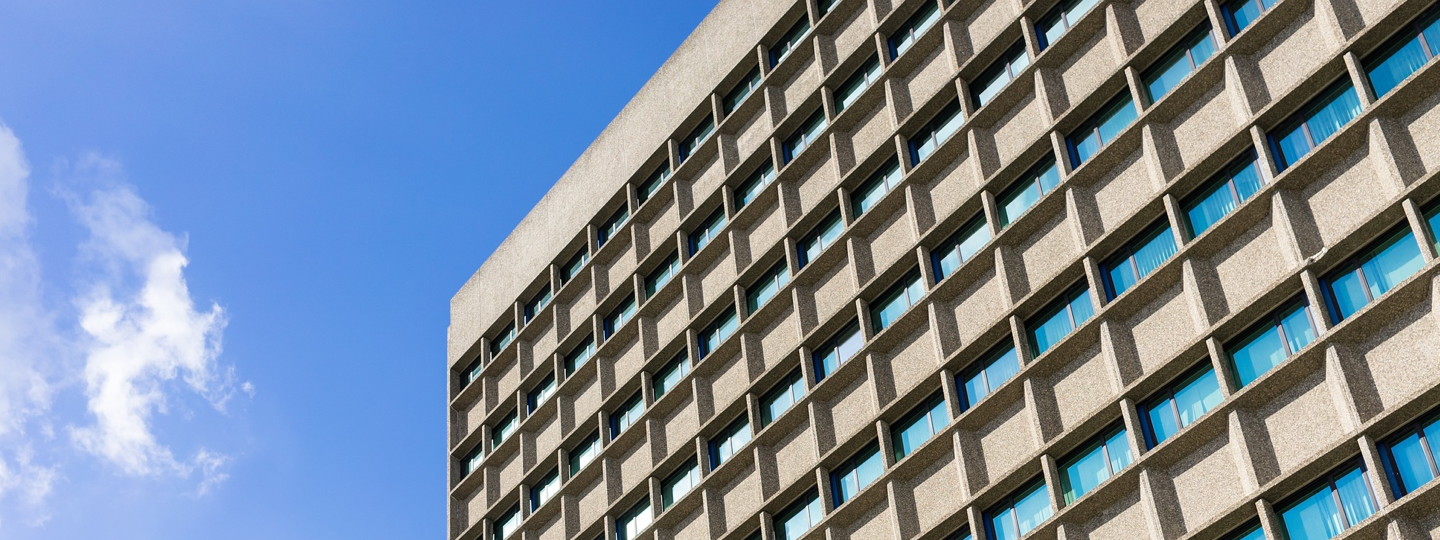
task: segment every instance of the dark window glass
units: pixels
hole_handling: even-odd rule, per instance
[[[555,375],[553,372],[546,375],[527,395],[527,412],[532,413],[549,400],[555,393],[557,384]]]
[[[607,339],[612,335],[635,315],[637,308],[634,296],[630,295],[625,298],[603,321],[603,331]]]
[[[546,502],[553,498],[558,491],[560,486],[559,477],[559,470],[555,469],[537,481],[535,485],[531,488],[530,497],[531,511],[533,512]]]
[[[839,366],[852,357],[860,349],[864,342],[864,338],[857,323],[852,321],[813,353],[813,359],[815,363],[817,381],[835,372]]]
[[[644,411],[644,402],[642,397],[638,392],[622,404],[618,410],[610,416],[611,439],[614,439],[639,420]]]
[[[603,246],[607,241],[620,231],[629,218],[628,206],[623,205],[620,209],[602,224],[597,232],[597,245]]]
[[[594,341],[591,336],[587,336],[582,342],[567,355],[564,360],[564,364],[567,374],[573,373],[586,363],[592,356],[594,352]]]
[[[492,536],[493,540],[503,540],[520,536],[518,534],[521,520],[520,509],[518,504],[509,510],[496,519],[493,525]]]
[[[1352,86],[1346,80],[1333,86],[1313,100],[1274,131],[1270,136],[1273,146],[1276,150],[1277,169],[1282,171],[1292,165],[1336,132],[1361,112],[1361,104]]]
[[[601,448],[598,431],[585,438],[576,448],[569,452],[569,456],[570,475],[573,476],[577,474],[582,470],[598,456]]]
[[[753,313],[775,296],[789,281],[789,272],[787,264],[783,259],[775,265],[755,283],[746,289],[747,297],[747,307],[749,312]]]
[[[616,519],[616,540],[631,540],[636,538],[653,523],[653,514],[648,496]]]
[[[913,163],[919,163],[935,152],[939,145],[946,141],[957,132],[962,125],[964,120],[959,101],[955,100],[949,104],[909,140],[911,155]]]
[[[550,285],[547,284],[527,303],[524,309],[524,318],[527,323],[543,310],[550,302],[552,298]]]
[[[492,357],[499,354],[513,339],[515,332],[515,327],[513,322],[508,324],[491,340],[490,347],[490,352]]]
[[[1151,68],[1144,77],[1146,88],[1152,102],[1158,101],[1187,76],[1193,72],[1216,51],[1215,43],[1208,24],[1204,24],[1173,49],[1156,65]]]
[[[697,230],[693,231],[690,235],[690,245],[692,254],[699,252],[702,248],[709,244],[719,233],[726,223],[727,217],[723,208],[717,208],[713,213],[702,222]]]
[[[637,197],[640,204],[642,204],[654,196],[669,177],[670,171],[668,164],[664,164],[641,184],[637,192]]]
[[[689,374],[691,366],[687,355],[683,352],[661,368],[653,379],[653,396],[656,401],[668,392],[678,386],[681,380]]]
[[[1023,41],[1008,49],[1003,56],[977,78],[972,85],[972,91],[976,108],[982,107],[989,102],[1031,63]]]
[[[844,228],[839,211],[834,211],[801,240],[797,246],[798,265],[802,268],[817,257],[827,248],[837,240]]]
[[[1226,347],[1236,370],[1238,387],[1247,385],[1316,339],[1314,327],[1311,322],[1308,307],[1303,301],[1298,301],[1269,316],[1240,340]]]
[[[1167,225],[1162,227],[1155,227],[1127,246],[1105,263],[1101,268],[1109,298],[1116,298],[1157,268],[1175,254],[1178,250],[1176,239]]]
[[[1193,236],[1197,237],[1235,209],[1263,186],[1264,182],[1257,169],[1253,152],[1247,152],[1241,159],[1231,165],[1206,187],[1196,194],[1185,205],[1185,213]]]
[[[1237,35],[1252,23],[1266,10],[1273,6],[1279,0],[1234,0],[1222,5],[1222,16],[1230,28],[1231,36]]]
[[[711,469],[718,467],[724,462],[729,460],[736,452],[751,440],[752,433],[747,419],[743,416],[726,427],[720,434],[710,440],[711,464]]]
[[[1009,225],[1023,213],[1035,204],[1044,194],[1048,193],[1056,187],[1060,181],[1060,176],[1055,162],[1051,159],[1047,158],[1027,173],[1013,186],[1002,195],[999,201],[1001,224],[1002,228]]]
[[[889,43],[893,57],[898,57],[914,45],[916,40],[940,18],[940,12],[937,0],[932,0],[921,7],[889,37]]]
[[[513,434],[518,425],[518,411],[513,410],[500,420],[492,430],[492,448],[498,447]]]
[[[678,499],[687,494],[697,486],[701,477],[697,461],[693,457],[662,482],[662,509],[670,508]]]
[[[566,262],[560,269],[560,280],[562,285],[566,283],[571,279],[576,276],[588,261],[589,254],[584,247],[579,252]]]
[[[1425,264],[1419,246],[1409,228],[1404,227],[1391,233],[1377,245],[1366,249],[1326,280],[1331,311],[1336,321],[1343,320],[1387,292],[1422,268]]]
[[[483,459],[483,449],[482,445],[478,444],[472,449],[471,449],[461,461],[462,473],[462,478],[468,476],[478,469]]]
[[[1095,155],[1102,147],[1112,141],[1137,118],[1137,112],[1130,95],[1127,89],[1069,137],[1071,155],[1073,163],[1078,167]]]
[[[673,253],[661,262],[659,266],[646,277],[645,284],[646,293],[647,297],[654,296],[656,292],[673,278],[678,273],[680,266],[680,262],[678,253]]]

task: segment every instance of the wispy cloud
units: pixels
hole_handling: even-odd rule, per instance
[[[228,478],[229,455],[201,447],[186,458],[177,458],[155,427],[156,416],[166,414],[175,402],[196,395],[220,412],[238,391],[254,393],[250,383],[237,383],[233,368],[219,363],[226,313],[216,302],[198,308],[184,276],[187,263],[185,239],[162,229],[154,222],[151,209],[126,180],[120,163],[93,154],[62,166],[64,176],[84,181],[64,182],[55,189],[88,236],[77,248],[73,282],[55,283],[53,272],[43,272],[31,241],[35,223],[29,211],[29,169],[19,140],[12,131],[0,124],[0,506],[12,499],[38,509],[52,492],[65,464],[59,452],[35,452],[37,445],[50,451],[69,445],[76,457],[93,456],[123,475],[135,477],[160,476],[199,477],[195,493],[204,495]],[[61,417],[51,403],[68,398],[85,402],[85,416]],[[43,512],[36,510],[31,519],[43,521]],[[50,302],[47,290],[61,298]],[[61,428],[69,437],[54,437]]]

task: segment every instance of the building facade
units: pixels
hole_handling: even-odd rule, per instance
[[[1436,270],[1440,160],[1440,26],[1433,0],[723,0],[453,299],[448,354],[448,536],[459,539],[1190,539],[1440,539],[1440,419],[1440,284]]]

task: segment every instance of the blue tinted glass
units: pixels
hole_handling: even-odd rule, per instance
[[[1421,33],[1424,37],[1426,42],[1429,46],[1432,56],[1440,53],[1440,17],[1431,16],[1435,17],[1427,23],[1421,23],[1424,27]]]
[[[1245,386],[1284,360],[1287,356],[1284,345],[1281,339],[1278,329],[1272,327],[1235,350],[1231,355],[1234,361],[1240,386]]]
[[[1015,511],[1019,522],[1018,533],[1024,535],[1037,527],[1052,515],[1053,511],[1048,499],[1048,493],[1043,484],[1028,494],[1015,505]]]
[[[1002,226],[1012,222],[1025,211],[1035,204],[1042,194],[1038,185],[1033,182],[1028,182],[1025,188],[1014,191],[1002,204]]]
[[[963,238],[959,244],[959,249],[961,260],[968,260],[984,246],[990,239],[990,234],[988,228],[981,222],[967,235]]]
[[[1432,480],[1434,476],[1420,439],[1418,432],[1403,439],[1390,447],[1390,452],[1393,457],[1394,467],[1402,485],[1401,495],[1407,493]]]
[[[870,181],[860,188],[852,199],[852,205],[855,215],[859,216],[875,206],[881,198],[886,193],[885,184],[881,181]]]
[[[1053,44],[1064,32],[1067,28],[1062,17],[1057,16],[1052,20],[1042,23],[1044,26],[1041,32],[1044,38],[1042,43],[1045,45]]]
[[[1412,234],[1407,232],[1362,265],[1373,297],[1378,297],[1409,277],[1424,266],[1424,261]]]
[[[1298,351],[1315,340],[1315,333],[1310,323],[1307,310],[1302,307],[1288,314],[1282,319],[1281,324],[1286,334],[1290,351]]]
[[[1065,500],[1067,504],[1073,502],[1109,477],[1110,473],[1104,454],[1103,446],[1097,446],[1085,454],[1077,458],[1065,467],[1066,483]]]
[[[1196,66],[1206,61],[1215,51],[1214,39],[1207,29],[1203,37],[1191,47],[1190,52],[1192,59]]]
[[[1277,146],[1283,159],[1283,164],[1278,164],[1282,170],[1297,161],[1309,152],[1311,148],[1302,125],[1297,125],[1278,138]]]
[[[1066,11],[1066,18],[1072,25],[1076,22],[1078,18],[1086,13],[1098,3],[1098,0],[1081,0]]]
[[[1107,143],[1113,141],[1116,136],[1133,122],[1137,116],[1137,112],[1128,93],[1118,107],[1107,115],[1099,124],[1099,130],[1101,141]]]
[[[1369,68],[1368,75],[1377,97],[1382,97],[1425,64],[1427,60],[1426,53],[1418,36],[1409,41]]]
[[[1130,263],[1130,259],[1127,258],[1116,263],[1113,267],[1109,269],[1108,275],[1115,295],[1117,296],[1121,294],[1133,285],[1137,281],[1137,277]]]
[[[1147,414],[1155,444],[1161,443],[1177,432],[1179,428],[1171,400],[1167,399],[1156,404],[1151,408],[1147,410]]]
[[[1333,297],[1341,319],[1345,318],[1352,314],[1368,303],[1365,290],[1360,278],[1359,269],[1343,275],[1332,280],[1330,286]]]
[[[1245,29],[1256,19],[1260,16],[1261,10],[1254,0],[1242,0],[1238,2],[1232,2],[1230,6],[1232,17],[1236,27],[1235,31],[1237,34]]]
[[[1434,212],[1426,219],[1432,236],[1440,236],[1440,212]],[[1440,242],[1437,242],[1435,246],[1440,247]]]
[[[1012,348],[996,358],[993,362],[986,366],[984,371],[989,391],[992,391],[1018,373],[1020,368],[1018,358],[1014,349]]]
[[[1187,210],[1187,214],[1193,234],[1197,237],[1234,209],[1238,204],[1233,193],[1229,181],[1219,184],[1195,203],[1193,207]]]
[[[1012,508],[1008,508],[992,516],[991,523],[992,528],[997,540],[1016,540],[1020,534],[1016,531],[1015,518],[1015,512]]]
[[[1168,227],[1137,250],[1134,257],[1141,276],[1147,275],[1158,267],[1176,253],[1178,248],[1170,229]]]
[[[1067,305],[1070,309],[1063,308],[1038,325],[1032,331],[1036,348],[1035,355],[1038,356],[1069,334],[1074,328],[1072,321],[1072,311],[1078,308],[1080,312],[1074,313],[1074,322],[1078,323],[1088,319],[1093,312],[1089,305],[1088,291],[1072,301]]]
[[[858,482],[860,488],[864,488],[876,480],[883,472],[883,464],[878,450],[872,450],[856,468],[856,475]]]
[[[1262,187],[1263,183],[1252,161],[1234,175],[1232,178],[1241,201],[1247,200]]]
[[[1218,380],[1214,375],[1213,370],[1207,370],[1192,382],[1175,393],[1175,403],[1179,413],[1181,427],[1187,426],[1220,403],[1223,397],[1219,387]]]
[[[1097,135],[1092,132],[1087,131],[1081,138],[1072,140],[1075,147],[1077,161],[1076,166],[1082,164],[1097,152],[1101,146],[1101,142]]]
[[[1133,459],[1126,431],[1121,431],[1111,436],[1105,443],[1109,460],[1111,474],[1118,472],[1131,463]]]
[[[1088,289],[1086,289],[1070,303],[1069,307],[1074,321],[1074,325],[1078,327],[1094,315],[1094,309],[1090,299]]]
[[[1171,58],[1168,64],[1160,68],[1151,76],[1151,80],[1146,84],[1152,101],[1158,101],[1192,71],[1189,58],[1184,52]]]
[[[899,459],[911,453],[930,438],[933,434],[932,427],[928,415],[921,415],[913,418],[910,423],[902,427],[898,439],[899,443],[896,448],[896,458]]]
[[[937,260],[938,279],[942,280],[954,272],[959,267],[962,262],[962,255],[959,249],[952,248],[944,252],[942,257]]]
[[[1375,506],[1372,501],[1363,471],[1357,468],[1336,481],[1336,489],[1348,524],[1352,526],[1366,519],[1375,512]]]
[[[1317,145],[1327,139],[1361,112],[1361,105],[1353,88],[1348,87],[1308,119],[1306,123],[1309,127],[1312,138]]]
[[[993,79],[979,83],[979,90],[976,95],[977,105],[983,106],[988,103],[1009,83],[1011,79],[1009,71],[1005,69],[998,70]]]
[[[1253,530],[1238,536],[1232,537],[1232,540],[1265,540],[1264,530],[1257,526]]]
[[[1040,171],[1037,177],[1043,193],[1049,193],[1059,182],[1060,178],[1058,170],[1053,162]]]
[[[1282,516],[1286,531],[1290,540],[1329,540],[1344,530],[1331,490],[1327,486],[1284,512]]]

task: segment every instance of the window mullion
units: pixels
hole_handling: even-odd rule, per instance
[[[1355,271],[1360,279],[1362,288],[1367,299],[1367,304],[1373,302],[1375,299],[1370,289],[1367,276],[1362,264],[1357,261]]]
[[[1427,462],[1433,474],[1440,477],[1440,464],[1438,464],[1434,455],[1433,450],[1423,430],[1419,427],[1416,427],[1422,448],[1427,459]]]
[[[1178,406],[1178,401],[1175,397],[1174,393],[1172,390],[1169,402],[1171,406],[1172,413],[1173,413],[1177,428],[1177,433],[1181,426],[1182,422]]]
[[[1342,531],[1348,529],[1353,524],[1350,524],[1344,506],[1333,477],[1328,480],[1328,485],[1337,510],[1338,515],[1342,525]]]
[[[1291,355],[1293,355],[1295,351],[1291,350],[1290,343],[1281,318],[1278,314],[1274,316],[1273,322],[1278,331],[1283,346],[1287,353],[1287,358]]]

